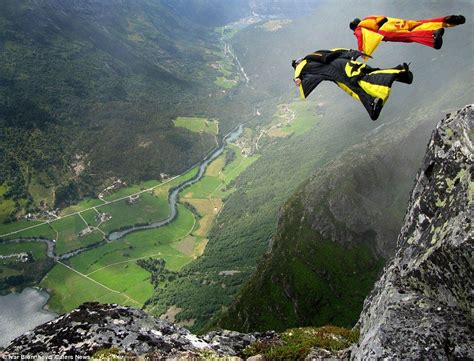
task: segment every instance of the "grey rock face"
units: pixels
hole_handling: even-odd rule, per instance
[[[387,266],[382,277],[377,283],[371,295],[366,299],[359,323],[361,330],[360,344],[352,352],[352,359],[371,359],[388,357],[418,359],[474,359],[473,284],[474,276],[474,247],[472,226],[473,212],[473,199],[472,164],[474,160],[472,138],[474,119],[474,105],[469,105],[455,114],[449,115],[439,123],[430,140],[422,168],[418,173],[403,227],[398,240],[397,253]]]
[[[220,355],[233,356],[239,355],[246,346],[260,338],[271,337],[272,333],[258,334],[241,334],[229,331],[215,331],[201,337],[194,335],[185,329],[148,315],[142,311],[118,305],[107,305],[95,303],[85,303],[77,309],[50,322],[42,325],[15,340],[0,354],[0,358],[10,358],[22,355],[49,356],[90,356],[100,350],[115,348],[119,350],[121,355],[126,356],[148,355],[155,359],[170,359],[186,357],[191,358],[203,355],[216,357]]]

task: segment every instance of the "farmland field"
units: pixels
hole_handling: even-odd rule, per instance
[[[98,301],[106,303],[118,303],[137,307],[137,304],[118,292],[114,292],[104,287],[73,271],[61,264],[57,264],[45,277],[40,284],[40,287],[47,289],[51,296],[48,302],[49,308],[61,313],[67,312],[77,307],[84,302],[89,301]]]
[[[98,210],[103,213],[109,213],[113,218],[100,225],[100,229],[107,233],[122,227],[130,226],[138,224],[143,224],[155,222],[163,219],[167,217],[169,213],[168,199],[164,196],[156,196],[148,192],[142,193],[136,203],[131,203],[126,199],[99,207]]]
[[[140,258],[157,257],[165,259],[168,270],[178,270],[193,259],[192,255],[186,254],[169,245],[186,237],[194,227],[195,223],[193,214],[183,206],[179,206],[179,217],[169,225],[156,229],[134,232],[121,239],[83,253],[68,260],[69,264],[75,271],[60,265],[55,266],[42,283],[46,287],[53,290],[50,306],[58,312],[64,312],[77,306],[77,300],[100,300],[107,303],[110,298],[119,299],[121,304],[130,304],[136,307],[140,306],[153,294],[153,287],[149,280],[150,274],[135,263]],[[80,288],[73,288],[66,282],[72,282],[83,287],[93,287],[85,292]],[[65,272],[68,277],[60,278],[60,272]],[[99,283],[94,283],[91,279]]]
[[[38,238],[43,237],[41,238],[55,239],[57,233],[52,229],[48,223],[37,223],[37,226],[19,231],[16,233],[7,236],[1,237],[5,239],[30,238]]]
[[[70,206],[62,210],[61,209],[60,215],[62,216],[70,214],[79,212],[96,206],[102,205],[105,203],[104,202],[96,198],[87,198],[75,205]]]
[[[175,121],[175,126],[180,127],[186,128],[193,132],[202,133],[208,133],[216,135],[218,134],[218,123],[215,121],[211,121],[206,118],[190,117],[178,117]]]
[[[104,197],[105,202],[106,201],[110,201],[118,199],[129,196],[135,193],[158,186],[160,182],[155,180],[151,180],[149,181],[140,183],[140,184],[130,186],[123,188],[121,188],[115,192],[109,195]]]

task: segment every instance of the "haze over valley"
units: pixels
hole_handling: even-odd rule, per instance
[[[4,0],[0,5],[0,295],[0,323],[11,322],[17,296],[31,317],[0,333],[0,348],[47,319],[69,312],[87,301],[128,306],[201,334],[219,328],[247,332],[283,331],[297,327],[341,326],[345,348],[359,336],[354,330],[366,299],[387,263],[395,254],[411,191],[433,129],[442,118],[473,102],[473,4],[468,1],[451,1],[207,0],[86,0]],[[373,14],[420,19],[456,14],[466,14],[466,24],[446,29],[441,50],[412,43],[382,42],[368,65],[384,69],[408,62],[415,78],[412,84],[395,84],[378,120],[373,122],[362,105],[329,82],[322,83],[307,100],[301,100],[293,82],[292,61],[318,49],[357,48],[357,41],[349,27],[351,19]]]

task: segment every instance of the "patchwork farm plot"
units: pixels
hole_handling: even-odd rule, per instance
[[[125,303],[137,307],[137,302],[140,306],[153,295],[153,287],[150,281],[150,273],[136,264],[137,260],[145,258],[156,257],[164,259],[169,269],[177,270],[187,263],[192,262],[193,257],[186,255],[169,245],[184,238],[193,230],[195,223],[193,214],[184,207],[179,206],[179,216],[176,221],[164,227],[131,233],[121,239],[82,253],[68,260],[66,265],[57,265],[41,284],[42,287],[54,290],[51,296],[51,304],[61,310],[69,310],[88,300],[103,301],[111,298],[124,297]],[[89,289],[84,293],[82,288],[72,288],[67,284],[71,279],[85,286],[89,284],[99,292],[91,294]],[[60,277],[59,272],[65,272],[70,275],[66,278]]]

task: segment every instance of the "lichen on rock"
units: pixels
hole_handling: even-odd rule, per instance
[[[474,105],[468,105],[456,113],[449,115],[439,123],[432,135],[421,169],[418,173],[401,233],[398,239],[397,253],[386,267],[383,276],[377,283],[371,295],[366,299],[359,323],[361,334],[359,345],[353,348],[352,358],[359,359],[393,357],[416,359],[474,359],[473,291],[474,269],[474,242],[471,222],[473,218],[472,199],[473,145],[471,137],[474,120]]]
[[[0,351],[0,357],[9,359],[25,355],[33,355],[37,357],[92,356],[103,357],[116,355],[120,357],[132,357],[140,356],[163,360],[170,359],[188,359],[217,358],[224,355],[228,357],[236,356],[252,342],[269,336],[273,337],[273,333],[242,334],[225,330],[213,332],[203,336],[196,336],[186,329],[148,315],[143,311],[113,304],[107,305],[96,303],[86,303],[69,313],[38,327],[13,341],[4,351]]]

